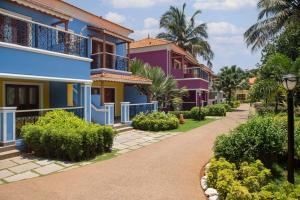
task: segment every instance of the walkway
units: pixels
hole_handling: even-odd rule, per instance
[[[56,199],[84,199],[123,200],[166,200],[170,199],[175,200],[185,200],[204,199],[199,182],[199,175],[200,167],[204,165],[212,155],[211,149],[215,138],[218,134],[225,132],[236,126],[247,119],[249,106],[242,105],[239,111],[228,113],[228,116],[222,119],[211,123],[183,134],[178,135],[128,153],[124,154],[113,159],[64,172],[51,175],[0,186],[0,195],[1,199],[8,199],[12,200],[16,199]]]

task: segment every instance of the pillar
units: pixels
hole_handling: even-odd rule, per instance
[[[15,135],[16,127],[16,116],[15,118],[16,112],[16,107],[4,107],[0,108],[0,146],[4,146],[8,145],[15,144],[16,138],[16,133]]]
[[[83,83],[85,84],[81,85],[81,96],[82,102],[81,100],[81,105],[84,109],[83,110],[83,117],[87,122],[91,122],[91,83]]]
[[[130,110],[129,108],[130,102],[121,102],[121,123],[126,123],[130,122]]]

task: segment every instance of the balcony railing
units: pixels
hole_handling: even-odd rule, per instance
[[[128,71],[129,69],[129,58],[127,57],[122,56],[106,52],[105,55],[105,65],[103,62],[103,52],[99,53],[95,53],[91,55],[91,57],[93,60],[91,67],[93,69],[103,68],[116,69],[114,70]]]
[[[87,57],[87,51],[88,39],[80,35],[53,27],[22,18],[9,14],[0,11],[0,42],[12,43],[13,44],[45,50],[72,55],[84,57]]]
[[[185,68],[184,71],[184,78],[201,78],[208,81],[209,80],[208,73],[203,70],[199,67],[195,67],[191,68]]]

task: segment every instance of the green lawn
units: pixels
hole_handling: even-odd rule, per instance
[[[96,156],[94,159],[90,160],[90,162],[97,162],[107,160],[117,156],[118,154],[117,155],[117,150],[111,150],[113,151],[109,153],[105,153],[101,155]]]
[[[204,125],[216,120],[217,119],[208,118],[207,119],[200,121],[195,120],[191,119],[186,119],[185,124],[180,124],[178,128],[173,130],[167,131],[165,132],[186,132],[195,128],[197,128]]]

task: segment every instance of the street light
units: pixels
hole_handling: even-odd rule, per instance
[[[294,160],[294,111],[293,94],[294,96],[293,90],[295,89],[297,82],[297,78],[296,76],[292,74],[288,74],[288,75],[283,76],[283,80],[282,82],[284,87],[288,92],[287,98],[288,110],[288,181],[293,184],[294,184],[294,171],[295,167]]]

